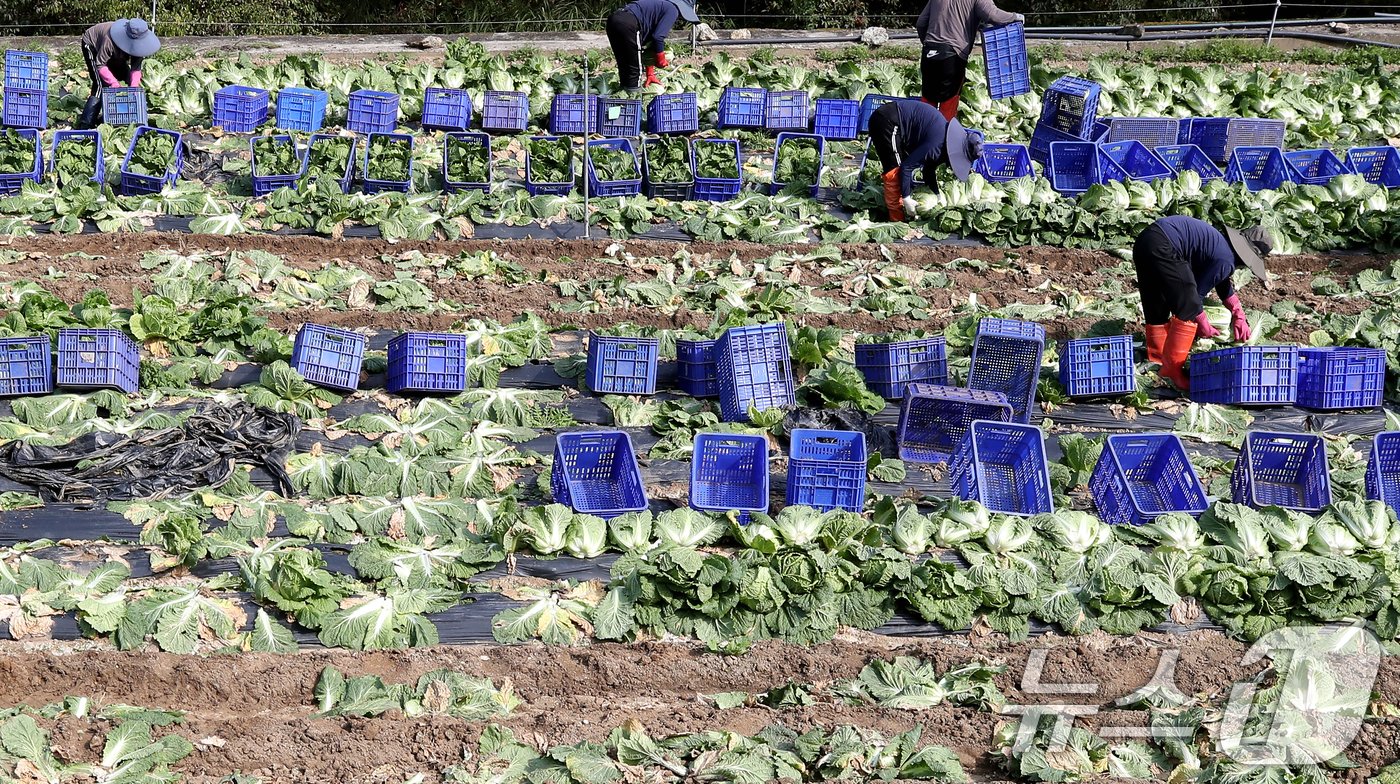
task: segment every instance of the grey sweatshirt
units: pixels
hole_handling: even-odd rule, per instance
[[[1000,25],[1015,21],[1015,14],[1001,10],[990,0],[929,0],[915,25],[924,47],[933,46],[951,51],[964,60],[969,57],[979,28],[984,25]]]

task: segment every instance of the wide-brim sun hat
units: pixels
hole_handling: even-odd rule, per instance
[[[1268,231],[1262,227],[1256,226],[1242,231],[1227,227],[1225,231],[1228,240],[1240,263],[1248,268],[1260,282],[1268,282],[1267,270],[1263,258],[1271,252],[1275,243]]]
[[[115,46],[129,56],[145,58],[154,54],[159,50],[161,45],[157,37],[144,20],[138,19],[118,19],[111,25],[110,34]]]
[[[946,155],[951,169],[959,181],[966,181],[971,174],[975,161],[980,157],[982,145],[981,135],[963,127],[956,119],[948,123],[945,144]]]
[[[696,10],[693,3],[688,0],[670,0],[677,8],[682,18],[687,22],[694,24],[700,21]]]

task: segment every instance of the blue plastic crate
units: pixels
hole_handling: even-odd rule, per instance
[[[558,182],[552,183],[535,181],[532,166],[531,157],[527,146],[526,157],[526,177],[525,186],[528,192],[533,196],[545,194],[550,195],[564,195],[573,191],[574,183],[572,175],[567,182]],[[559,136],[531,136],[528,140],[544,140],[555,141],[567,138]],[[573,156],[571,151],[570,164],[573,169]]]
[[[1120,167],[1130,179],[1143,180],[1166,179],[1174,178],[1175,172],[1151,150],[1138,140],[1128,140],[1101,144],[1100,151]]]
[[[1335,176],[1355,173],[1329,149],[1311,149],[1284,152],[1284,157],[1290,179],[1299,184],[1324,186]]]
[[[557,94],[552,98],[548,125],[550,133],[556,135],[588,135],[597,132],[597,113],[598,99],[597,95],[569,94]]]
[[[1183,121],[1177,118],[1159,117],[1133,117],[1129,118],[1106,118],[1107,131],[1103,141],[1109,143],[1133,140],[1138,141],[1148,148],[1178,144],[1181,137]]]
[[[718,395],[718,380],[715,353],[716,340],[676,340],[678,370],[676,380],[677,388],[694,397],[714,397]]]
[[[1004,25],[984,27],[982,31],[986,77],[989,97],[996,101],[1028,93],[1032,91],[1023,22],[1012,22]]]
[[[1061,132],[1051,127],[1038,123],[1034,128],[1029,149],[1030,158],[1043,165],[1048,163],[1051,147],[1055,143],[1082,143],[1091,140],[1078,137],[1072,134]]]
[[[446,333],[406,332],[393,337],[387,345],[387,366],[386,389],[390,392],[464,392],[467,387],[467,338],[463,335]]]
[[[869,132],[869,121],[874,112],[884,104],[905,99],[900,97],[880,94],[868,93],[860,100],[859,132],[864,134]]]
[[[48,91],[48,57],[46,53],[15,50],[7,50],[5,56],[5,64],[4,87],[25,90]]]
[[[1045,169],[1055,191],[1065,195],[1080,195],[1100,181],[1099,170],[1100,157],[1097,145],[1091,142],[1056,142],[1051,145],[1050,157]]]
[[[650,395],[655,394],[659,353],[659,340],[655,338],[625,337],[608,337],[591,331],[588,338],[587,357],[587,382],[590,390],[599,394]]]
[[[648,132],[655,134],[686,134],[698,132],[699,128],[697,95],[691,92],[675,94],[666,94],[655,96],[648,105],[646,115]]]
[[[1395,512],[1400,513],[1400,432],[1393,432],[1378,433],[1372,443],[1366,476],[1366,498],[1384,502]]]
[[[1101,87],[1096,82],[1066,75],[1055,80],[1046,91],[1043,98],[1043,106],[1039,123],[1061,132],[1089,139],[1094,130]]]
[[[1109,435],[1089,481],[1090,494],[1104,523],[1142,525],[1150,523],[1157,517],[1169,513],[1183,513],[1198,517],[1209,507],[1204,490],[1182,443],[1177,436],[1165,433]]]
[[[1216,164],[1226,164],[1237,147],[1283,147],[1285,142],[1285,125],[1283,120],[1252,118],[1192,118],[1188,123],[1184,138],[1179,138],[1179,143],[1189,143],[1199,146]]]
[[[1400,188],[1400,148],[1392,147],[1371,147],[1369,148],[1352,148],[1347,155],[1346,164],[1351,170],[1365,178],[1368,182],[1387,188]]]
[[[55,132],[47,165],[52,174],[55,160],[60,146],[67,143],[89,143],[95,146],[96,156],[93,175],[91,181],[100,184],[105,181],[105,156],[103,142],[100,130],[61,130]]]
[[[366,141],[364,167],[363,192],[367,194],[374,194],[382,192],[395,192],[406,193],[411,189],[413,176],[415,136],[411,134],[385,133],[368,133]],[[372,179],[368,176],[369,170],[369,156],[373,142],[380,137],[386,137],[390,139],[407,142],[409,150],[409,163],[406,180],[382,180]]]
[[[930,384],[912,383],[907,385],[900,413],[897,435],[900,458],[908,462],[931,463],[946,462],[961,441],[973,420],[1010,421],[1013,413],[1011,406],[1003,393]]]
[[[1232,502],[1258,508],[1276,506],[1303,512],[1318,512],[1330,504],[1332,499],[1326,444],[1320,436],[1309,434],[1256,432],[1247,433],[1231,478]]]
[[[1024,423],[1029,422],[1035,399],[1044,345],[1044,329],[1035,323],[1008,319],[984,318],[980,321],[974,343],[968,388],[1003,393],[1013,409],[1012,421]]]
[[[717,342],[714,351],[722,416],[727,421],[748,421],[750,407],[760,411],[794,405],[795,401],[789,342],[786,325],[782,323],[728,328]]]
[[[855,365],[862,374],[870,390],[887,399],[900,399],[904,397],[905,389],[910,383],[947,385],[946,341],[942,336],[886,343],[857,343],[855,347]]]
[[[681,138],[672,139],[672,141],[683,142],[686,146],[686,153],[690,178],[688,182],[671,183],[653,182],[650,176],[651,147],[660,140],[654,137],[644,140],[644,153],[642,157],[643,193],[650,198],[659,198],[674,201],[686,201],[694,197],[694,152],[690,140]]]
[[[640,99],[614,98],[600,97],[597,106],[597,133],[610,138],[633,137],[641,136],[642,106]]]
[[[763,88],[731,87],[724,88],[719,104],[717,127],[721,129],[728,128],[737,128],[758,129],[764,127],[767,90]]]
[[[39,183],[44,169],[40,131],[34,129],[0,130],[0,134],[15,134],[29,141],[32,145],[34,158],[32,171],[13,174],[0,174],[0,195],[8,195],[20,192],[25,181]]]
[[[31,337],[0,338],[0,397],[50,394],[53,388],[53,365],[50,340],[45,334]]]
[[[346,391],[353,391],[358,387],[360,373],[366,342],[365,336],[352,331],[312,324],[303,324],[295,339],[290,365],[308,381],[319,386]]]
[[[776,195],[788,185],[777,180],[778,161],[783,147],[787,143],[803,139],[810,140],[817,148],[819,163],[816,179],[812,184],[809,190],[811,196],[815,197],[818,193],[819,185],[824,167],[825,140],[819,135],[804,133],[779,133],[776,140],[773,168],[773,179],[769,186],[769,195]]]
[[[491,179],[493,168],[491,153],[491,138],[488,134],[472,132],[456,132],[447,134],[443,149],[443,163],[442,174],[445,188],[450,194],[462,191],[477,191],[488,192],[491,187]],[[449,178],[449,156],[452,148],[451,143],[453,139],[466,140],[474,140],[484,148],[487,162],[487,179],[483,182],[458,182]]]
[[[1028,148],[1024,145],[1014,144],[991,143],[984,145],[982,156],[973,164],[973,171],[990,181],[997,182],[1004,182],[1024,177],[1034,177],[1034,170]]]
[[[300,177],[300,171],[289,175],[259,175],[256,153],[256,146],[259,140],[265,138],[256,136],[249,139],[249,147],[252,164],[251,173],[253,193],[255,197],[261,197],[283,187],[295,187],[297,181]],[[295,141],[290,135],[275,135],[270,137],[275,143],[283,145],[290,145],[294,153],[297,152]],[[305,153],[298,153],[299,159]],[[305,164],[302,159],[301,169]]]
[[[765,97],[764,125],[767,130],[776,132],[781,131],[806,132],[810,128],[809,107],[809,94],[804,90],[790,90],[786,91],[768,91]]]
[[[312,151],[320,144],[328,144],[338,141],[349,144],[350,150],[346,162],[346,168],[342,177],[337,179],[342,192],[348,192],[352,183],[358,138],[331,133],[318,133],[312,135],[309,139],[306,152],[303,156],[303,168],[299,180],[306,178]]]
[[[742,187],[742,149],[738,140],[732,139],[694,139],[692,149],[697,160],[694,195],[696,199],[718,202],[726,201],[737,197]],[[698,174],[699,145],[704,144],[733,146],[735,162],[734,176],[721,178],[703,177]]]
[[[1249,191],[1276,190],[1285,182],[1290,181],[1290,175],[1281,149],[1277,147],[1237,147],[1232,152],[1225,173],[1226,180],[1232,183],[1244,183]]]
[[[1180,145],[1169,145],[1156,147],[1153,152],[1178,175],[1188,171],[1194,171],[1205,181],[1221,179],[1224,175],[1217,165],[1195,144],[1184,144]]]
[[[1070,397],[1094,397],[1130,394],[1136,390],[1136,383],[1133,342],[1131,336],[1113,336],[1107,337],[1069,340],[1061,350],[1059,381]]]
[[[139,389],[139,351],[135,342],[122,331],[115,329],[61,329],[58,334],[58,357],[55,385],[62,388],[85,389],[116,388],[131,394]]]
[[[630,512],[647,510],[648,504],[634,450],[629,435],[620,431],[561,432],[557,435],[551,476],[551,490],[556,502],[569,506],[577,512],[609,519]]]
[[[824,511],[840,509],[858,513],[863,512],[867,467],[865,434],[858,432],[806,429],[792,430],[785,498],[786,504],[812,507]]]
[[[329,97],[326,91],[301,87],[287,87],[278,91],[276,98],[276,124],[279,129],[307,132],[316,132],[322,128]]]
[[[424,94],[421,126],[425,129],[432,129],[450,131],[465,131],[470,127],[472,112],[472,103],[469,93],[463,89],[427,87]]]
[[[0,113],[0,121],[5,127],[18,128],[41,129],[48,126],[48,90],[27,90],[5,87],[3,93],[3,109]]]
[[[228,132],[243,133],[252,131],[267,120],[269,104],[269,94],[267,90],[239,85],[233,85],[216,90],[213,99],[213,126]]]
[[[591,195],[598,197],[632,196],[641,192],[641,167],[634,148],[629,139],[620,138],[612,139],[591,140],[586,143],[585,166]],[[632,158],[637,174],[637,178],[612,181],[604,181],[599,178],[593,166],[591,151],[600,148],[621,150]]]
[[[859,131],[860,103],[856,100],[821,98],[815,101],[815,109],[813,121],[813,132],[831,141],[853,140],[857,138]]]
[[[1229,347],[1190,356],[1190,398],[1195,402],[1225,405],[1293,405],[1297,397],[1298,363],[1298,347],[1282,345]]]
[[[1054,513],[1054,507],[1042,432],[1037,427],[1004,422],[974,421],[954,452],[950,465],[950,477],[953,495],[964,500],[977,501],[993,513],[1027,516]]]
[[[398,115],[400,96],[395,93],[362,89],[350,93],[348,97],[347,129],[363,134],[376,133],[393,133],[398,123]]]
[[[138,125],[143,126],[147,124],[147,102],[144,88],[134,87],[107,87],[102,89],[102,122],[113,125]]]
[[[166,185],[173,184],[180,174],[184,158],[184,147],[182,134],[173,131],[146,126],[142,126],[135,131],[120,168],[120,194],[125,195],[133,195],[159,193]],[[138,139],[147,133],[164,134],[174,138],[174,158],[163,176],[152,176],[133,173],[129,171],[130,161]]]
[[[1298,357],[1297,406],[1320,410],[1371,409],[1380,407],[1383,400],[1386,370],[1385,353],[1380,349],[1344,347],[1300,348]]]
[[[769,507],[770,486],[768,437],[764,435],[715,433],[699,433],[695,436],[690,479],[690,506],[695,509],[714,512],[766,512]]]
[[[516,91],[486,91],[483,95],[481,114],[481,130],[489,132],[517,133],[526,131],[530,112],[527,93]]]

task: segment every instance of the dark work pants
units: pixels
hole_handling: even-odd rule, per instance
[[[967,61],[955,54],[944,56],[929,56],[933,53],[926,49],[920,62],[922,86],[922,97],[924,101],[936,106],[960,94],[965,84]]]
[[[104,85],[97,72],[98,65],[94,61],[93,53],[86,44],[80,44],[90,79],[90,95],[76,126],[79,129],[90,129],[96,126],[101,115],[101,98]]]
[[[639,21],[632,13],[624,9],[619,9],[610,16],[606,23],[606,34],[618,65],[619,78],[621,86],[625,91],[640,91],[643,68],[643,50]]]
[[[1190,264],[1178,252],[1166,234],[1156,226],[1149,226],[1136,240],[1133,249],[1133,257],[1146,325],[1165,325],[1171,316],[1183,321],[1192,321],[1203,311],[1203,302]]]

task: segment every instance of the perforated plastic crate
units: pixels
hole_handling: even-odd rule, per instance
[[[1031,92],[1031,83],[1023,22],[1013,22],[1003,25],[982,28],[985,68],[989,97],[996,101]]]
[[[134,87],[104,87],[102,93],[102,122],[113,125],[147,125],[147,102],[144,88]]]
[[[252,189],[255,197],[261,197],[283,187],[295,187],[296,183],[300,176],[300,169],[305,165],[301,158],[304,153],[298,152],[294,139],[289,135],[275,135],[270,137],[277,145],[287,145],[291,146],[293,153],[297,154],[299,162],[298,171],[288,175],[273,175],[259,174],[256,146],[261,137],[255,136],[249,138],[249,145],[251,160],[251,169]]]
[[[1076,77],[1065,76],[1055,80],[1044,94],[1040,124],[1061,132],[1088,139],[1094,129],[1101,86],[1094,82]]]
[[[1044,330],[1036,323],[1009,319],[983,318],[979,323],[977,335],[974,342],[968,388],[1002,392],[1013,409],[1012,421],[1025,423],[1029,421],[1034,404],[1044,345]]]
[[[1309,185],[1325,185],[1335,176],[1354,173],[1329,149],[1291,150],[1283,153],[1290,179],[1295,183]]]
[[[907,385],[901,408],[898,429],[898,443],[900,458],[908,462],[931,463],[946,462],[962,439],[971,423],[978,420],[1011,421],[1012,407],[1003,393],[938,385],[912,383]]]
[[[1371,147],[1369,148],[1353,148],[1347,152],[1346,163],[1354,172],[1364,177],[1368,182],[1387,188],[1400,188],[1400,148],[1390,147]]]
[[[1029,147],[1029,153],[1033,161],[1039,162],[1043,165],[1048,163],[1052,144],[1060,142],[1067,143],[1081,143],[1092,140],[1081,138],[1069,133],[1065,133],[1043,124],[1037,124],[1034,129]]]
[[[629,196],[638,194],[641,189],[641,166],[631,141],[623,138],[591,140],[586,143],[586,169],[591,195],[601,197]],[[633,178],[605,181],[600,178],[594,167],[592,151],[605,148],[622,151],[632,158],[637,176]]]
[[[638,99],[614,98],[600,97],[597,104],[597,133],[607,137],[615,138],[640,136],[642,116],[642,102]]]
[[[718,380],[715,353],[716,340],[704,340],[698,341],[676,340],[678,370],[676,380],[677,388],[694,397],[713,397],[718,395]]]
[[[785,498],[786,504],[808,506],[824,511],[839,509],[860,513],[863,509],[867,464],[866,447],[864,433],[855,432],[806,429],[794,429],[791,434],[791,440]]]
[[[1290,181],[1290,175],[1281,149],[1277,147],[1236,147],[1232,153],[1225,174],[1226,180],[1233,183],[1243,182],[1249,191],[1277,190],[1284,182]]]
[[[85,389],[116,388],[131,394],[139,389],[139,351],[136,343],[122,331],[114,329],[62,329],[58,335],[58,357],[55,385],[62,388]]]
[[[35,129],[20,129],[12,131],[28,141],[33,150],[33,169],[27,172],[14,174],[0,174],[0,195],[7,195],[17,193],[22,190],[25,180],[38,183],[42,176],[44,169],[40,132]]]
[[[557,94],[552,98],[549,120],[549,130],[552,135],[587,135],[597,132],[597,103],[598,99],[597,95],[569,94]]]
[[[1198,145],[1215,163],[1222,164],[1227,162],[1237,147],[1283,147],[1285,142],[1285,123],[1281,120],[1250,118],[1195,118],[1188,121],[1188,129],[1180,142]]]
[[[289,87],[279,90],[276,96],[276,124],[278,128],[306,132],[315,132],[322,128],[329,97],[326,91],[301,87]]]
[[[1136,384],[1133,342],[1131,336],[1113,336],[1070,340],[1064,344],[1060,359],[1059,381],[1070,397],[1093,397],[1130,394],[1136,390]]]
[[[809,190],[811,196],[815,197],[818,193],[821,176],[824,166],[825,140],[820,136],[814,134],[800,133],[779,133],[776,141],[773,168],[773,179],[769,186],[769,194],[775,195],[782,191],[789,183],[778,181],[778,162],[784,145],[791,143],[797,143],[801,140],[807,140],[816,146],[818,161],[818,166],[816,177]]]
[[[831,141],[846,140],[853,140],[858,137],[859,127],[860,104],[856,100],[820,98],[815,101],[815,111],[813,121],[813,132]]]
[[[53,388],[53,366],[50,339],[45,335],[29,337],[0,338],[0,397],[49,394]]]
[[[396,93],[368,90],[356,90],[348,95],[348,116],[346,128],[361,134],[378,133],[392,133],[397,125],[400,96]]]
[[[765,117],[766,95],[767,91],[763,88],[735,87],[725,87],[721,96],[718,112],[717,128],[741,128],[756,129],[764,127]]]
[[[524,132],[527,128],[530,112],[529,101],[526,93],[517,91],[486,91],[483,95],[481,114],[481,130],[489,132],[515,133]]]
[[[673,94],[656,95],[647,106],[646,118],[648,131],[654,134],[685,134],[698,132],[699,127],[697,94],[691,92]]]
[[[309,139],[306,153],[303,157],[303,168],[300,179],[306,179],[309,169],[309,163],[313,153],[319,145],[328,144],[348,144],[350,149],[346,160],[344,174],[337,180],[342,192],[348,192],[352,182],[357,147],[359,142],[358,138],[331,133],[318,133],[312,135]]]
[[[1177,118],[1159,117],[1131,117],[1129,118],[1106,118],[1107,132],[1103,141],[1107,143],[1135,140],[1149,148],[1179,144],[1183,121]]]
[[[643,193],[650,198],[659,198],[675,201],[683,201],[693,199],[694,189],[694,154],[690,140],[682,138],[669,138],[670,142],[684,143],[689,181],[671,183],[653,181],[652,174],[653,147],[661,141],[657,137],[645,139],[642,158],[643,181],[642,186]]]
[[[1158,516],[1170,513],[1182,513],[1198,516],[1208,508],[1208,500],[1179,437],[1164,433],[1111,435],[1107,438],[1101,455],[1091,475],[1089,490],[1101,518],[1105,523],[1142,525],[1150,523]]]
[[[742,149],[738,140],[732,139],[694,139],[692,147],[692,151],[696,158],[696,171],[694,195],[697,199],[718,202],[736,198],[742,188]],[[719,178],[700,176],[701,145],[719,145],[732,146],[734,154],[734,163],[733,177],[723,177]]]
[[[809,94],[804,90],[789,90],[787,91],[768,91],[765,98],[765,128],[770,131],[784,131],[805,132],[810,128],[809,107]]]
[[[728,328],[718,341],[714,350],[716,362],[721,413],[725,421],[748,421],[749,409],[762,410],[791,406],[795,402],[788,336],[785,323]]]
[[[1383,399],[1386,369],[1385,355],[1382,349],[1343,347],[1303,348],[1299,350],[1297,403],[1300,407],[1323,410],[1380,408]]]
[[[1051,153],[1045,169],[1052,186],[1059,193],[1071,196],[1082,194],[1095,184],[1103,184],[1113,180],[1123,180],[1128,175],[1100,150],[1099,146],[1091,142],[1056,142],[1051,145]]]
[[[895,96],[880,94],[868,93],[860,100],[859,132],[864,134],[869,132],[869,122],[872,115],[879,107],[891,102],[906,99]]]
[[[232,85],[215,91],[213,99],[213,126],[228,132],[244,133],[252,131],[267,120],[269,104],[269,94],[267,90],[239,85]]]
[[[48,91],[48,57],[46,53],[15,50],[6,50],[5,63],[4,88]]]
[[[1400,432],[1391,431],[1377,434],[1372,443],[1366,476],[1366,495],[1368,499],[1384,502],[1393,510],[1400,514]]]
[[[365,336],[351,331],[312,324],[303,324],[295,339],[290,365],[311,383],[333,389],[352,391],[357,388],[366,342]]]
[[[1297,399],[1298,347],[1283,345],[1230,347],[1191,356],[1189,366],[1191,399],[1196,402],[1229,405],[1292,405]]]
[[[620,431],[561,432],[557,435],[551,476],[551,490],[556,502],[569,506],[577,512],[610,519],[625,513],[646,510],[648,505],[634,450],[629,435]]]
[[[63,130],[55,131],[47,165],[48,169],[52,174],[55,162],[60,146],[72,143],[92,145],[95,149],[96,155],[94,165],[94,172],[90,180],[99,184],[105,182],[105,156],[103,142],[100,130]]]
[[[421,118],[421,124],[424,129],[433,129],[451,131],[466,131],[470,126],[473,108],[469,93],[463,89],[429,87],[424,90],[423,108]]]
[[[973,171],[990,181],[1003,182],[1025,177],[1034,177],[1034,169],[1028,148],[1024,145],[1014,144],[989,143],[984,145],[982,156],[973,164]]]
[[[1054,507],[1042,432],[1036,427],[1003,422],[973,421],[954,453],[950,465],[950,476],[953,494],[961,499],[979,502],[991,512],[1022,516],[1053,513]]]
[[[1223,173],[1215,163],[1198,147],[1192,144],[1158,146],[1153,151],[1178,175],[1187,171],[1194,171],[1205,181],[1223,178]]]
[[[556,195],[564,195],[570,193],[574,187],[574,183],[572,175],[567,182],[539,182],[535,180],[530,153],[527,146],[526,159],[526,177],[525,186],[530,195],[534,196],[543,194]],[[559,136],[532,136],[529,140],[545,140],[554,141],[567,138]],[[571,170],[573,167],[573,156],[571,152],[570,163]]]
[[[171,184],[178,178],[183,165],[184,155],[184,147],[182,134],[176,132],[147,126],[142,126],[136,130],[120,168],[120,191],[122,195],[132,195],[154,193],[159,193],[166,185]],[[174,154],[173,159],[163,176],[152,176],[137,174],[130,171],[130,161],[138,140],[147,133],[168,135],[174,139]]]
[[[455,132],[447,134],[443,150],[443,166],[442,173],[446,190],[451,193],[463,191],[481,191],[486,192],[490,190],[493,168],[491,150],[491,138],[488,134],[472,132]],[[449,176],[451,151],[454,149],[452,143],[453,139],[474,141],[482,147],[486,156],[487,170],[485,181],[480,182],[458,181],[454,180]]]
[[[766,512],[769,506],[770,480],[768,460],[769,452],[768,438],[763,435],[712,433],[698,433],[695,438],[690,481],[690,506],[698,510],[718,512]]]
[[[25,90],[6,87],[4,91],[3,109],[0,113],[0,121],[5,127],[16,128],[42,129],[48,126],[48,90]]]
[[[1100,151],[1120,167],[1130,179],[1147,180],[1174,178],[1175,172],[1153,152],[1137,139],[1101,144]]]
[[[1328,462],[1324,440],[1318,435],[1265,432],[1256,431],[1247,433],[1231,478],[1232,501],[1256,508],[1275,506],[1306,512],[1318,512],[1332,503]]]
[[[390,392],[461,392],[467,389],[467,341],[464,335],[446,333],[406,332],[393,337],[387,345],[387,366],[386,389]]]
[[[870,390],[887,399],[900,399],[911,382],[946,386],[947,376],[946,341],[942,336],[885,343],[857,343],[855,347],[855,365],[862,374]]]
[[[406,193],[411,189],[413,176],[415,136],[411,134],[385,133],[369,133],[366,138],[364,168],[363,193],[372,194],[383,192],[395,192]],[[406,179],[402,180],[387,180],[373,179],[369,177],[369,160],[374,140],[383,137],[407,143],[409,151],[409,162]]]
[[[659,350],[659,340],[655,338],[625,337],[607,337],[590,331],[587,350],[587,378],[589,389],[598,394],[649,395],[655,393]]]

